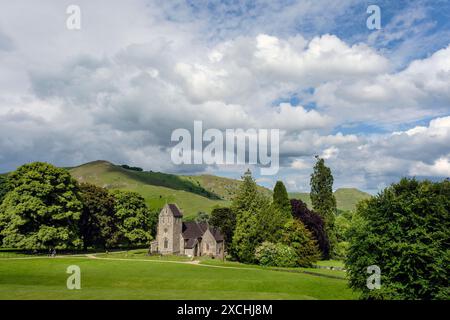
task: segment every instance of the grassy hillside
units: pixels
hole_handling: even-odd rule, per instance
[[[229,205],[229,201],[225,200],[221,200],[219,196],[205,189],[199,184],[188,177],[174,175],[155,172],[141,172],[125,169],[119,166],[114,165],[106,161],[95,161],[70,169],[70,173],[80,182],[89,182],[110,189],[119,189],[135,191],[141,194],[145,199],[150,208],[160,209],[167,202],[175,202],[183,211],[186,217],[193,216],[199,211],[210,212],[214,206],[221,205]]]
[[[334,194],[336,198],[337,206],[338,210],[343,210],[352,211],[356,209],[356,204],[361,200],[366,199],[371,197],[371,195],[355,188],[340,188],[335,191]],[[290,198],[295,198],[299,199],[303,201],[307,204],[310,209],[312,206],[310,198],[309,193],[302,193],[294,192],[289,194]]]
[[[200,175],[196,176],[185,176],[185,178],[192,182],[197,184],[205,189],[209,192],[214,194],[220,196],[221,199],[227,200],[231,200],[234,195],[237,191],[242,183],[242,181],[238,180],[221,177],[216,176],[212,175]],[[272,196],[272,191],[268,189],[261,186],[257,186],[260,191],[268,196]]]

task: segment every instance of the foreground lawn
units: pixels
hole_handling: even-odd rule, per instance
[[[211,266],[201,264],[196,265],[180,261],[139,260],[135,259],[125,260],[106,260],[81,257],[65,257],[55,258],[40,257],[28,259],[0,259],[0,299],[352,299],[357,297],[348,287],[346,280],[329,278],[301,273],[268,270],[260,268],[241,268],[238,264],[230,268],[221,265]],[[67,290],[66,285],[67,275],[66,268],[70,265],[78,265],[81,269],[81,290]]]

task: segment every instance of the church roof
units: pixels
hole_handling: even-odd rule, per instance
[[[216,241],[223,241],[224,239],[222,234],[218,228],[210,226],[209,225],[208,223],[204,222],[196,223],[198,222],[183,222],[182,229],[182,235],[184,239],[188,239],[188,244],[190,244],[190,239],[195,239],[202,238],[207,229],[209,228],[209,229]]]
[[[174,217],[179,218],[183,217],[183,215],[176,205],[177,204],[167,204],[167,205],[172,213]]]
[[[188,222],[183,222],[182,229],[182,235],[184,239],[194,239],[201,238],[206,230],[208,228],[207,227],[206,223]]]

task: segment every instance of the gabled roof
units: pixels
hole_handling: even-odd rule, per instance
[[[224,241],[224,239],[223,235],[220,231],[219,228],[210,226],[210,231],[214,237],[217,242]]]
[[[196,222],[183,222],[182,229],[182,235],[184,239],[189,240],[188,242],[189,244],[191,239],[195,239],[202,238],[205,232],[209,229],[216,241],[219,242],[224,240],[223,236],[219,229],[220,228],[213,227],[208,224],[209,223],[203,222],[198,223]]]
[[[169,209],[172,213],[174,217],[178,218],[182,218],[183,216],[183,215],[176,205],[177,204],[167,204],[167,205]]]
[[[184,239],[194,239],[201,238],[206,230],[206,228],[202,228],[201,224],[194,222],[183,222],[182,229],[182,235]]]

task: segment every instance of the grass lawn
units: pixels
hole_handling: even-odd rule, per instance
[[[344,262],[341,260],[321,260],[323,261],[319,261],[316,263],[318,266],[331,267],[335,267],[344,268],[345,266]]]
[[[352,299],[357,297],[347,286],[347,280],[335,279],[295,272],[275,271],[255,266],[244,267],[239,264],[227,262],[225,267],[220,261],[208,262],[204,261],[196,265],[180,261],[153,260],[157,257],[148,257],[145,261],[139,254],[123,257],[121,253],[109,254],[107,260],[102,260],[100,255],[95,259],[84,257],[66,257],[52,258],[42,257],[23,259],[19,256],[15,259],[0,258],[0,299]],[[70,265],[78,265],[81,269],[81,290],[67,290],[66,285],[67,275],[66,268]],[[202,264],[211,262],[214,266]],[[116,259],[130,259],[128,260],[108,260]],[[130,258],[135,255],[136,259]]]

